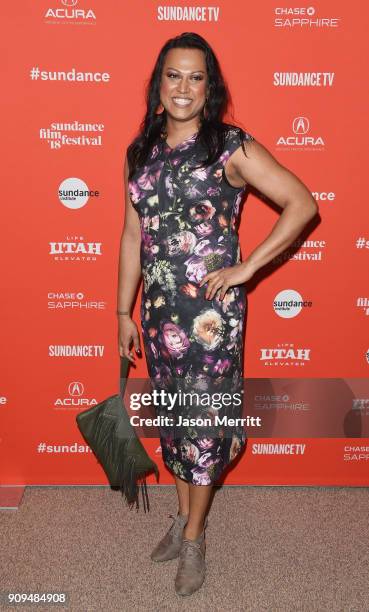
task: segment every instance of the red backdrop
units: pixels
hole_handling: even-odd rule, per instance
[[[1,484],[104,484],[107,479],[76,428],[75,414],[118,390],[116,306],[118,250],[124,217],[123,162],[127,145],[135,135],[144,112],[144,89],[160,48],[168,38],[192,30],[204,36],[215,49],[232,95],[233,111],[228,118],[248,130],[307,185],[320,205],[320,217],[289,251],[259,272],[249,285],[245,364],[250,412],[263,418],[265,438],[250,438],[245,455],[225,478],[227,484],[369,484],[369,393],[367,376],[369,359],[367,260],[369,251],[368,209],[363,186],[368,162],[366,125],[368,97],[365,60],[367,56],[366,3],[326,0],[314,4],[290,3],[282,8],[270,0],[258,4],[227,0],[194,2],[116,2],[112,0],[24,0],[19,4],[2,3],[2,61],[3,227],[1,246],[2,278],[2,350],[0,404],[1,434]],[[243,209],[240,234],[243,259],[269,233],[280,211],[252,190]],[[162,464],[157,439],[144,440],[147,449],[159,464],[161,484],[174,481]],[[86,186],[92,193],[87,200],[68,201],[58,192],[64,188]],[[280,297],[304,299],[302,310],[279,311],[274,301]],[[143,358],[129,376],[146,377],[147,369]],[[299,438],[280,437],[286,431],[299,431]],[[139,295],[133,314],[139,323]]]

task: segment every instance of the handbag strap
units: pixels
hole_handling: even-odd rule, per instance
[[[127,357],[121,356],[120,357],[120,383],[119,385],[121,397],[123,397],[127,382],[128,374],[129,367],[131,362],[130,361]]]

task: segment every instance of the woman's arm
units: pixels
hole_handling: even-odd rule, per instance
[[[247,158],[242,149],[238,148],[228,160],[228,172],[235,181],[251,184],[259,191],[284,209],[267,238],[240,264],[254,272],[266,264],[289,246],[300,234],[305,226],[315,215],[318,211],[318,205],[308,189],[300,179],[292,172],[280,164],[262,144],[255,140],[244,143],[246,146]]]
[[[140,252],[141,236],[140,224],[138,215],[131,202],[128,190],[128,175],[129,169],[126,157],[124,166],[125,219],[121,237],[119,254],[117,308],[118,310],[131,312],[134,296],[141,277]],[[127,315],[118,315],[118,337],[120,355],[127,357],[134,363],[133,354],[129,351],[132,340],[136,351],[140,352],[139,334],[136,325],[129,314]]]
[[[226,177],[232,185],[241,187],[246,183],[252,185],[260,192],[284,209],[266,239],[255,248],[244,261],[234,266],[213,271],[205,275],[200,282],[200,286],[208,282],[205,298],[211,300],[220,288],[219,299],[223,299],[226,292],[230,286],[244,283],[250,279],[258,269],[265,265],[283,251],[292,243],[318,211],[318,205],[306,186],[296,175],[280,164],[264,146],[255,140],[245,142],[247,158],[241,146],[237,148],[229,158],[225,166]]]

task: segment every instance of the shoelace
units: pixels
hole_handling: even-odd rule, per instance
[[[183,527],[182,523],[178,520],[176,520],[180,518],[179,517],[178,515],[169,514],[168,517],[175,519],[174,520],[172,525],[169,530],[170,532],[180,530],[178,529],[183,529]]]
[[[182,572],[186,570],[185,559],[189,561],[195,560],[198,566],[201,557],[202,561],[202,555],[200,547],[200,543],[188,540],[183,540],[180,552],[180,558],[181,568]]]

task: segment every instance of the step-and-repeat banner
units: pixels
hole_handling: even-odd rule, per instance
[[[368,162],[367,135],[367,3],[326,0],[312,3],[230,0],[183,2],[91,0],[27,0],[1,4],[1,25],[3,178],[1,259],[2,269],[1,330],[0,446],[1,484],[107,484],[105,474],[78,431],[75,415],[119,390],[119,363],[116,310],[119,246],[125,211],[123,176],[124,156],[144,114],[144,91],[159,51],[167,39],[189,30],[203,35],[216,52],[233,98],[226,120],[241,125],[310,188],[321,211],[290,248],[257,273],[249,284],[244,368],[247,410],[262,427],[249,426],[247,450],[224,478],[225,484],[284,485],[369,485],[369,384],[368,284],[369,218],[365,186]],[[251,188],[243,205],[240,235],[242,258],[266,238],[282,210]],[[142,441],[160,469],[160,484],[173,483],[173,478],[162,463],[159,440],[151,437]],[[147,378],[145,359],[137,359],[129,377]],[[139,328],[140,289],[133,313]]]

